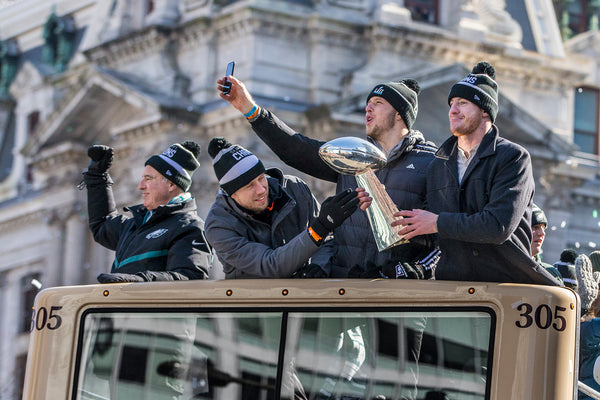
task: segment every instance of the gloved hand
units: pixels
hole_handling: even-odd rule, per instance
[[[328,276],[326,272],[317,264],[311,263],[300,268],[297,272],[297,277],[300,278],[314,279],[319,278],[327,278]]]
[[[434,279],[435,270],[441,256],[441,251],[439,247],[435,247],[433,251],[432,251],[425,257],[414,264],[415,268],[421,269],[425,279]]]
[[[417,265],[412,265],[406,262],[399,262],[394,260],[390,260],[382,266],[382,274],[391,279],[424,279],[424,274],[422,268]]]
[[[88,148],[88,155],[91,159],[90,163],[88,167],[88,173],[102,174],[106,173],[109,169],[111,167],[114,155],[114,150],[110,147],[103,145],[93,145]]]
[[[375,263],[369,261],[364,269],[358,265],[353,266],[348,273],[348,278],[369,279],[373,279],[388,278],[381,273],[381,267],[376,265]]]
[[[361,278],[366,279],[378,279],[386,277],[384,275],[383,277],[381,270],[381,266],[376,265],[374,262],[368,261],[366,265],[366,268],[363,274],[362,274]]]
[[[359,200],[355,191],[351,189],[348,189],[326,199],[321,206],[320,212],[317,218],[313,220],[310,226],[314,232],[322,238],[325,238],[329,233],[342,224],[344,220],[348,218],[357,208],[359,203]]]
[[[118,273],[102,273],[97,276],[98,283],[112,283],[135,282],[144,282],[144,279],[140,276],[134,274]]]
[[[351,279],[357,279],[362,277],[360,276],[364,273],[364,269],[360,266],[357,264],[356,264],[349,269],[347,277]]]

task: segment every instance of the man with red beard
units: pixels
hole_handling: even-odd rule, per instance
[[[450,130],[453,135],[441,145],[427,173],[427,209],[404,209],[396,215],[404,218],[394,221],[391,225],[403,227],[400,231],[409,240],[420,235],[437,233],[442,254],[435,272],[436,279],[443,280],[509,282],[555,285],[562,284],[544,268],[534,261],[531,255],[531,215],[535,184],[533,179],[530,155],[523,147],[500,137],[498,127],[494,124],[498,111],[498,90],[493,66],[486,62],[480,62],[473,69],[471,73],[452,87],[448,97]]]
[[[426,141],[422,133],[412,128],[418,113],[418,96],[420,89],[418,82],[413,79],[405,79],[398,82],[389,82],[376,85],[369,93],[366,100],[365,119],[367,139],[386,153],[388,164],[375,173],[392,199],[399,207],[407,209],[423,207],[426,187],[425,179],[426,171],[436,149],[434,144]],[[326,164],[318,154],[319,148],[326,142],[307,137],[294,131],[268,110],[257,105],[243,83],[234,76],[227,77],[231,85],[230,93],[219,95],[246,116],[255,132],[270,148],[286,164],[316,178],[337,183],[337,192],[358,188],[355,177],[338,173]],[[399,274],[393,278],[418,277],[413,271],[403,271],[402,261],[414,265],[428,255],[433,249],[430,242],[418,240],[379,252],[365,212],[356,212],[335,229],[333,240],[334,256],[329,260],[331,277],[347,277],[352,269],[351,277],[383,277],[379,274],[382,266],[400,262]],[[220,90],[225,83],[225,77],[216,81]]]

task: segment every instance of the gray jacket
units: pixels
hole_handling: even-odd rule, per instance
[[[385,186],[386,190],[399,209],[424,208],[426,192],[426,173],[429,163],[433,160],[436,147],[431,142],[427,142],[419,131],[411,131],[407,137],[388,153],[388,164],[382,169],[374,173]],[[422,258],[432,250],[428,244],[420,244],[413,241],[379,253],[365,212],[358,210],[334,231],[333,246],[332,252],[336,255],[331,261],[332,277],[346,277],[349,269],[356,264],[364,268],[369,261],[380,265],[391,259],[407,261],[412,261]],[[337,183],[337,193],[349,187],[355,189],[357,185],[355,176],[341,175],[331,168],[319,157],[318,150],[325,142],[309,138],[294,131],[268,110],[262,109],[260,115],[252,124],[254,131],[284,162],[292,167],[317,178]]]
[[[223,266],[226,278],[289,278],[299,268],[309,262],[311,257],[321,248],[311,239],[307,229],[311,220],[318,215],[320,206],[305,182],[295,176],[284,176],[278,169],[268,169],[269,198],[273,199],[283,195],[282,206],[274,210],[270,224],[255,219],[240,208],[232,199],[220,190],[206,218],[206,236]]]

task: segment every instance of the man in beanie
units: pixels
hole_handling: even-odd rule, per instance
[[[560,255],[560,261],[554,263],[554,267],[558,270],[566,287],[568,287],[574,290],[578,290],[578,280],[576,274],[575,262],[578,256],[577,252],[572,249],[564,249]]]
[[[453,135],[442,144],[428,170],[427,177],[427,211],[420,209],[405,209],[396,214],[404,219],[395,220],[393,225],[402,227],[400,233],[410,240],[420,235],[437,233],[442,254],[435,271],[436,279],[445,280],[506,282],[557,285],[562,284],[531,258],[531,210],[535,186],[529,153],[522,147],[499,136],[499,128],[494,124],[498,111],[498,90],[493,66],[486,62],[479,62],[465,78],[452,86],[448,96],[450,130]]]
[[[113,160],[113,148],[96,144],[87,150],[91,160],[88,168],[83,174],[87,188],[89,225],[96,242],[116,252],[110,273],[103,273],[98,276],[99,283],[132,282],[176,280],[205,279],[212,264],[212,253],[204,235],[202,219],[197,215],[195,201],[188,191],[191,185],[193,172],[200,166],[197,159],[200,149],[195,142],[188,141],[169,146],[162,154],[151,156],[146,162],[138,188],[142,192],[143,204],[125,208],[132,216],[118,214],[112,190],[113,182],[108,172]]]
[[[400,207],[409,209],[422,207],[426,189],[425,173],[436,149],[434,144],[426,141],[422,133],[411,128],[418,114],[418,96],[420,89],[418,82],[412,79],[405,79],[401,81],[378,84],[370,91],[366,99],[365,127],[367,139],[386,153],[388,164],[383,168],[375,172],[393,201]],[[255,132],[277,155],[286,164],[319,179],[337,183],[337,192],[357,186],[355,177],[338,173],[320,158],[318,151],[325,142],[307,137],[295,132],[270,111],[257,105],[243,83],[230,75],[231,89],[229,93],[219,95],[246,116]],[[366,213],[356,212],[335,230],[332,243],[335,255],[330,261],[333,277],[347,277],[350,270],[359,272],[356,277],[368,276],[367,264],[381,267],[390,263],[405,262],[415,264],[425,258],[434,248],[429,241],[421,240],[401,245],[379,252]],[[219,89],[224,83],[224,78],[217,81]],[[366,202],[360,208],[366,208]]]
[[[315,263],[311,258],[327,257],[328,249],[321,246],[328,235],[357,209],[361,198],[366,198],[365,192],[358,193],[349,189],[327,199],[319,211],[319,205],[306,184],[295,176],[285,176],[277,169],[266,170],[260,160],[249,151],[238,145],[233,145],[223,138],[215,138],[210,141],[208,151],[213,160],[213,165],[220,187],[215,201],[209,210],[206,222],[206,235],[222,265],[227,279],[242,278],[323,278],[329,276],[330,271],[326,270],[326,262]]]
[[[532,206],[532,220],[531,224],[532,234],[532,241],[531,252],[533,259],[551,273],[555,278],[564,283],[561,275],[558,269],[553,265],[543,262],[541,257],[542,247],[545,237],[545,233],[548,222],[544,211],[534,203]]]

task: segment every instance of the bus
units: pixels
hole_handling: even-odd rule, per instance
[[[23,400],[98,400],[213,399],[217,400],[326,399],[498,400],[515,399],[556,400],[577,399],[578,342],[580,306],[578,294],[567,288],[519,284],[422,280],[356,279],[262,279],[109,284],[47,288],[37,295],[33,310]]]

